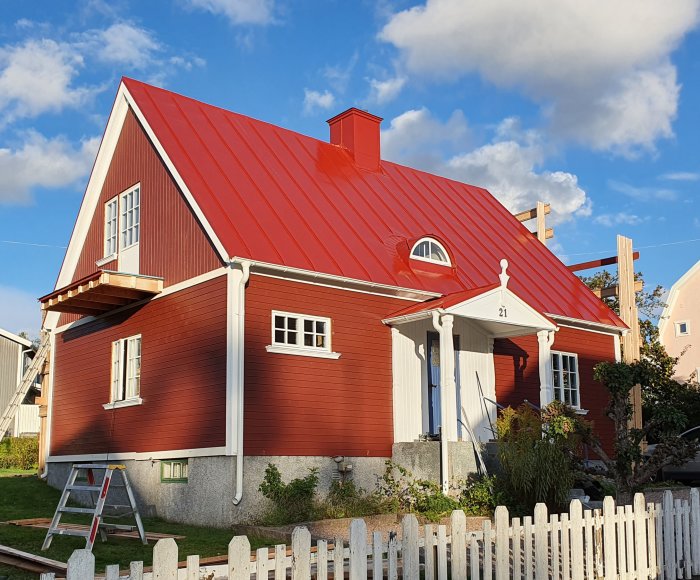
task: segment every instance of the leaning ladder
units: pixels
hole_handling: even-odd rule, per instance
[[[74,464],[72,468],[43,544],[41,550],[47,550],[51,544],[54,535],[82,536],[86,538],[86,549],[92,550],[98,531],[105,540],[104,530],[108,528],[127,529],[132,530],[133,526],[121,526],[107,525],[103,523],[103,511],[107,508],[129,510],[119,515],[133,515],[140,538],[143,544],[147,544],[145,533],[133,492],[126,473],[126,466],[111,464]],[[114,473],[122,475],[123,486],[112,486],[124,488],[130,505],[115,505],[106,503]],[[88,529],[79,528],[74,526],[60,526],[61,515],[66,513],[92,515],[92,520]],[[93,503],[93,507],[73,507],[67,506],[72,492],[89,492]],[[86,471],[87,485],[76,482],[80,471]],[[104,471],[104,476],[100,484],[96,482],[94,471]]]
[[[48,353],[50,346],[50,334],[45,332],[38,350],[24,374],[8,405],[0,417],[0,440],[2,440],[7,432],[13,420],[18,409],[41,370]]]

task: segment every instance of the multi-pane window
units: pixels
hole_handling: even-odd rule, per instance
[[[107,202],[105,206],[105,242],[104,255],[105,257],[112,256],[117,253],[118,217],[118,200],[115,196],[115,198]]]
[[[124,249],[139,242],[140,213],[140,187],[138,186],[120,195],[120,249]]]
[[[166,483],[186,483],[188,480],[188,461],[185,459],[181,460],[167,460],[161,461],[161,482]]]
[[[580,408],[580,402],[579,379],[577,354],[559,352],[551,352],[553,373],[554,393],[555,399],[576,408]]]
[[[272,315],[273,323],[273,344],[309,349],[330,350],[330,319],[275,311]]]
[[[113,342],[112,349],[112,402],[122,401],[139,398],[140,393],[141,355],[141,336],[134,336]]]
[[[414,245],[411,252],[411,257],[420,260],[446,265],[450,265],[450,260],[446,249],[437,240],[430,238],[423,238]]]

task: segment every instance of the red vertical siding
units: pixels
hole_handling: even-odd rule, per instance
[[[95,262],[104,256],[104,203],[139,182],[141,182],[140,274],[163,276],[165,286],[174,284],[220,267],[222,263],[198,221],[134,115],[130,110],[126,117],[75,272],[72,281],[77,280],[97,270]],[[62,314],[59,324],[66,324],[81,317],[77,315]],[[117,269],[117,261],[102,266],[106,269]]]
[[[253,275],[246,296],[245,385],[245,430],[244,443],[246,455],[337,455],[390,457],[393,438],[392,397],[391,330],[380,322],[388,314],[401,308],[406,302],[395,299],[304,284]],[[342,355],[338,360],[269,353],[264,348],[271,343],[271,313],[273,309],[295,313],[328,317],[332,320],[332,349]]]
[[[56,338],[51,448],[52,455],[116,452],[138,452],[225,446],[226,384],[226,276],[222,276],[154,301],[58,334]],[[137,334],[142,335],[141,405],[106,411],[102,405],[110,400],[111,341]]]
[[[615,361],[614,336],[563,327],[557,333],[551,350],[578,353],[581,407],[590,411],[585,418],[594,422],[596,432],[603,441],[611,442],[613,434],[612,423],[605,415],[604,411],[608,403],[608,395],[604,386],[593,379],[593,369],[600,361]],[[538,344],[536,336],[528,336],[512,339],[497,339],[494,343],[494,359],[496,379],[496,395],[499,403],[504,405],[519,406],[525,398],[539,406],[539,365]]]

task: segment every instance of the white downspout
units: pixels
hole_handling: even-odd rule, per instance
[[[234,346],[236,347],[234,367],[236,371],[236,382],[237,402],[236,429],[237,435],[235,496],[232,501],[234,505],[238,505],[242,499],[243,491],[243,450],[244,428],[244,350],[245,344],[244,340],[245,332],[245,288],[250,276],[250,261],[240,261],[241,269],[234,272],[236,286],[234,298],[236,302],[233,311],[233,318]],[[233,261],[230,266],[233,267]]]
[[[543,408],[554,400],[554,389],[552,372],[551,353],[551,347],[554,341],[555,334],[554,331],[542,330],[537,333],[539,349],[539,368],[540,390],[540,407]]]
[[[447,377],[447,370],[445,367],[445,329],[440,320],[442,315],[437,311],[432,311],[432,321],[434,329],[439,333],[440,345],[440,355],[439,359],[440,369],[440,414],[441,426],[440,447],[441,459],[440,463],[441,467],[441,488],[443,493],[447,494],[449,490],[449,459],[446,423],[446,404],[445,389]]]

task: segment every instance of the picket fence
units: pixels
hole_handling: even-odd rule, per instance
[[[467,579],[504,580],[511,578],[579,580],[599,578],[629,580],[656,578],[670,580],[700,574],[700,493],[693,487],[689,500],[674,499],[670,491],[666,491],[660,504],[646,503],[643,494],[635,494],[632,505],[617,506],[611,497],[605,498],[602,510],[583,510],[579,500],[572,500],[569,513],[548,515],[545,504],[537,504],[533,517],[510,518],[506,507],[497,507],[493,523],[486,519],[480,531],[466,531],[466,515],[461,511],[452,512],[449,536],[445,525],[424,525],[422,531],[415,516],[407,515],[402,519],[401,540],[393,533],[387,538],[375,531],[368,545],[367,527],[363,519],[352,520],[348,547],[340,539],[331,544],[320,539],[312,549],[311,533],[303,526],[293,531],[291,550],[285,545],[259,549],[252,554],[247,536],[235,536],[229,544],[227,565],[201,567],[199,556],[188,556],[186,568],[178,569],[178,547],[173,539],[161,539],[154,547],[152,572],[144,573],[143,562],[132,562],[129,572],[121,575],[132,580],[195,580],[217,578],[236,580],[266,579],[323,580],[346,578],[357,580],[385,578],[389,580],[416,580],[422,576],[427,580]],[[68,562],[67,580],[91,580],[95,579],[94,556],[88,550],[76,550]],[[105,580],[117,580],[120,576],[119,566],[106,567]],[[52,580],[54,575],[44,574],[41,580]]]

